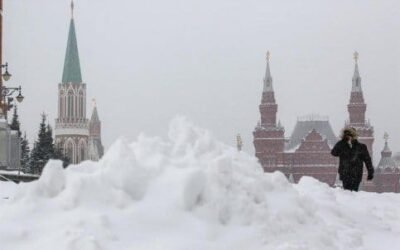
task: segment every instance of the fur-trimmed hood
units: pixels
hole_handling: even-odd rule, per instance
[[[351,127],[348,127],[343,129],[341,135],[341,139],[346,139],[346,136],[351,136],[354,140],[358,139],[358,134],[355,128]]]

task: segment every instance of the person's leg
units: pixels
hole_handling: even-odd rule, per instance
[[[359,187],[362,179],[362,171],[360,175],[356,175],[352,177],[354,178],[351,178],[352,184],[352,190],[357,192],[359,191]]]
[[[351,182],[345,179],[342,180],[343,188],[343,189],[347,190],[351,190]]]
[[[352,191],[354,191],[358,192],[359,190],[359,188],[360,182],[353,182],[352,185]]]
[[[342,184],[343,182],[343,188],[346,190],[352,191],[356,191],[357,192],[359,188],[360,182],[356,181],[352,179],[345,179],[347,178],[343,179]]]

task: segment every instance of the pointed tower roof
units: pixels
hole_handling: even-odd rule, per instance
[[[81,83],[82,81],[80,63],[76,35],[74,19],[73,13],[74,7],[73,1],[71,1],[71,18],[69,30],[67,46],[64,64],[63,74],[62,79],[62,83],[66,83],[70,82],[77,83]]]
[[[95,121],[100,121],[97,110],[97,109],[96,105],[93,109],[91,119],[90,121],[92,122]]]
[[[359,55],[357,51],[354,52],[355,67],[353,76],[352,81],[352,92],[362,92],[361,83],[361,79],[358,66],[358,61]]]
[[[266,55],[266,57],[267,63],[265,76],[264,81],[264,85],[263,92],[273,92],[273,86],[272,84],[273,82],[270,70],[270,64],[269,66],[270,56],[270,52],[268,51]]]
[[[95,99],[93,99],[93,108],[92,115],[90,121],[91,122],[98,122],[100,121],[97,109],[97,107]]]

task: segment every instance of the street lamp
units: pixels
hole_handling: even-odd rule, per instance
[[[17,95],[16,99],[20,104],[23,100],[24,98],[25,97],[21,95],[21,91],[18,96]]]
[[[12,76],[8,71],[8,63],[6,62],[5,64],[1,65],[1,68],[5,68],[5,72],[6,73],[2,74],[3,79],[6,81],[8,81],[11,77]]]
[[[17,87],[7,87],[3,86],[1,90],[1,93],[4,101],[7,96],[7,103],[5,106],[5,114],[7,114],[7,110],[8,111],[15,105],[12,105],[13,98],[12,95],[18,91],[18,95],[15,98],[20,104],[23,101],[24,97],[22,94],[22,90],[21,86]]]
[[[14,99],[13,94],[17,92],[18,94],[15,98],[16,99],[19,103],[23,101],[24,97],[21,92],[22,92],[21,86],[17,87],[7,87],[3,85],[1,79],[0,80],[0,92],[1,96],[0,103],[0,108],[5,118],[7,119],[7,111],[8,111],[14,106],[12,103]],[[8,71],[8,64],[7,62],[4,64],[0,64],[0,70],[1,72],[3,68],[5,68],[5,72],[0,76],[1,77],[6,81],[10,80],[11,76],[12,76]]]

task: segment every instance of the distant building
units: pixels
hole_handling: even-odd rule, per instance
[[[97,160],[103,156],[103,147],[101,144],[101,132],[100,128],[101,124],[97,112],[97,107],[94,107],[92,118],[90,121],[86,118],[86,85],[82,80],[80,64],[73,12],[73,3],[71,3],[72,16],[71,18],[66,52],[62,80],[58,87],[58,116],[55,122],[55,142],[58,148],[61,148],[69,158],[71,162],[75,164],[88,159]]]
[[[332,156],[330,152],[334,145],[340,138],[334,133],[327,117],[322,117],[313,115],[299,118],[291,135],[289,138],[285,138],[285,131],[283,127],[277,120],[277,114],[278,106],[275,99],[272,76],[270,70],[269,52],[267,55],[267,64],[261,103],[259,107],[261,118],[253,133],[256,156],[266,172],[280,171],[284,173],[291,182],[297,183],[302,176],[311,176],[331,186],[341,186],[337,173],[338,163],[338,159]],[[358,65],[358,53],[354,53],[355,61],[355,67],[352,82],[352,88],[348,105],[349,119],[344,125],[356,128],[359,134],[359,141],[366,144],[372,158],[373,152],[374,132],[373,128],[365,118],[366,106],[363,95]],[[386,143],[386,147],[382,153],[382,159],[377,169],[374,181],[366,181],[366,171],[361,187],[363,190],[376,192],[399,192],[399,175],[393,171],[394,167],[381,167],[389,165],[392,166],[396,163],[391,158],[391,154]]]

